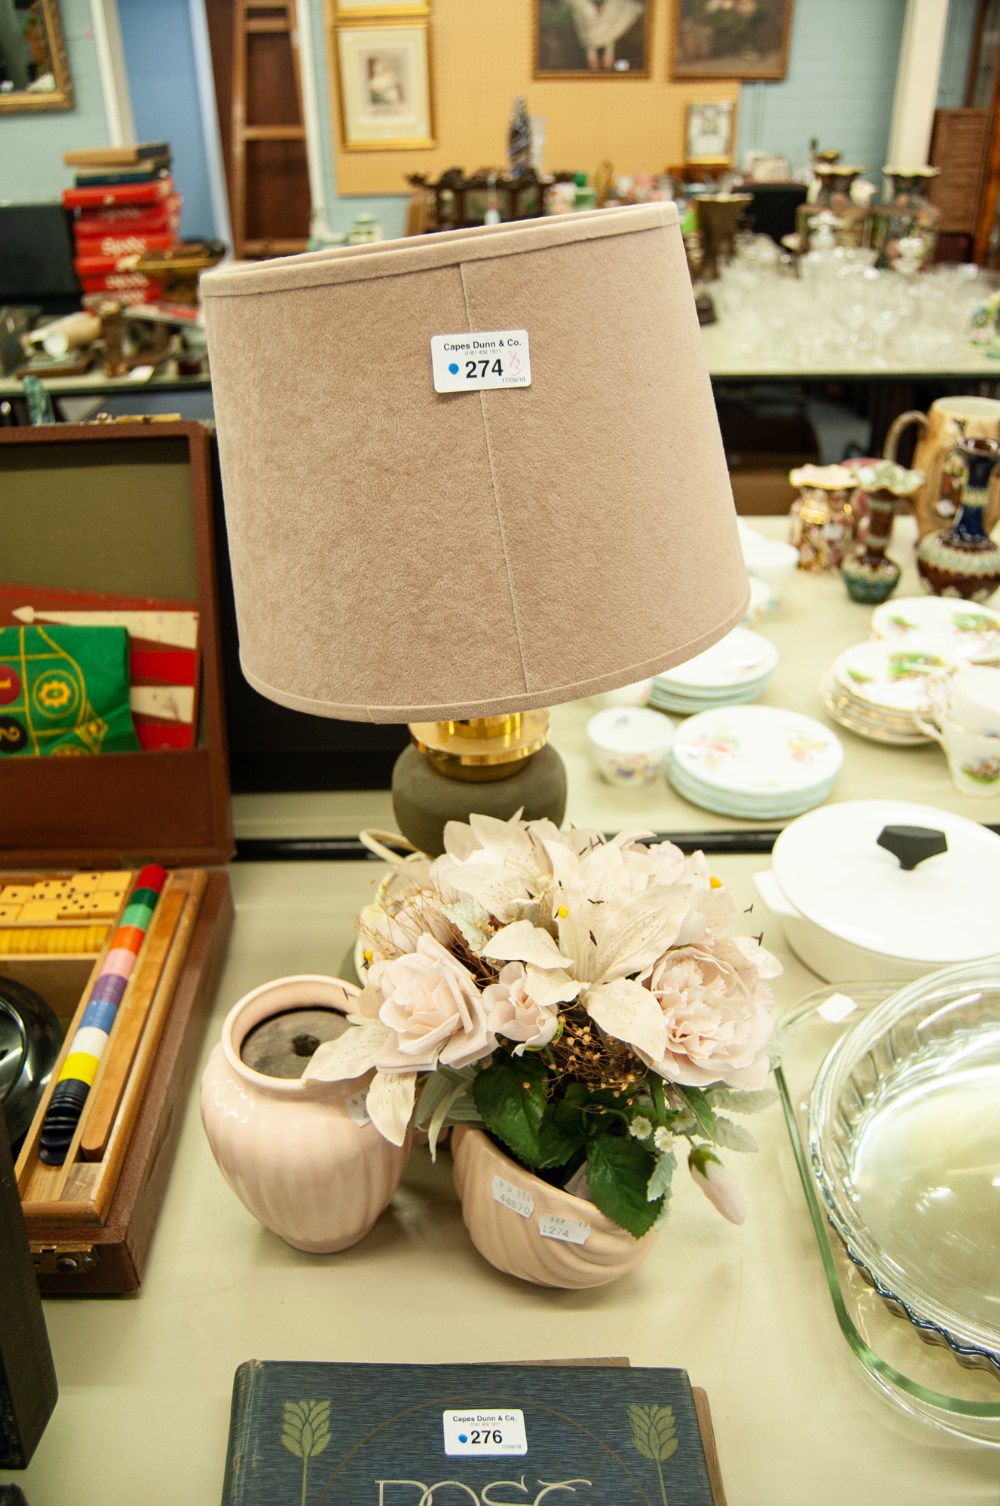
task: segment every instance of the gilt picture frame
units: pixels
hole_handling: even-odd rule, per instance
[[[533,76],[538,79],[604,79],[649,78],[653,0],[564,0],[533,0]]]
[[[701,101],[688,104],[686,108],[685,141],[685,162],[694,165],[728,166],[732,162],[734,146],[735,106],[732,101]]]
[[[8,0],[0,14],[0,113],[30,112],[73,109],[75,101],[66,45],[62,28],[58,0]]]
[[[360,19],[391,19],[399,17],[421,17],[430,15],[430,4],[425,0],[328,0],[328,8],[335,20],[348,22]]]
[[[678,81],[717,78],[748,80],[773,80],[785,78],[794,0],[675,0],[671,54],[671,79]]]
[[[425,19],[395,23],[339,24],[334,31],[333,46],[336,60],[343,150],[349,151],[373,151],[427,149],[436,146],[433,123],[430,62],[429,25]]]

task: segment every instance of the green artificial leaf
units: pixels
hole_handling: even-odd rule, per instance
[[[331,1441],[330,1424],[330,1401],[313,1401],[295,1402],[285,1401],[283,1405],[281,1442],[292,1454],[304,1460],[314,1457],[323,1451]]]
[[[537,1164],[539,1169],[564,1166],[585,1148],[587,1135],[584,1120],[579,1108],[563,1101],[548,1106],[539,1127],[539,1158]]]
[[[661,1464],[669,1459],[677,1449],[679,1441],[676,1434],[676,1424],[672,1408],[668,1406],[651,1406],[634,1404],[627,1407],[634,1445],[642,1457]]]
[[[546,1105],[545,1086],[547,1075],[544,1064],[536,1057],[526,1055],[518,1058],[511,1056],[499,1058],[476,1076],[473,1090],[476,1106],[485,1126],[524,1163],[533,1167],[537,1165],[540,1151],[539,1130]]]
[[[439,1068],[426,1079],[420,1095],[414,1119],[417,1126],[426,1130],[431,1157],[435,1162],[439,1136],[446,1123],[478,1123],[480,1117],[469,1094],[473,1079],[471,1068],[458,1071]]]
[[[646,1192],[647,1200],[652,1201],[669,1198],[671,1194],[673,1177],[677,1164],[677,1160],[673,1150],[668,1150],[659,1157],[647,1184]]]
[[[701,1133],[709,1139],[714,1139],[715,1127],[714,1115],[707,1094],[698,1088],[690,1086],[685,1086],[678,1089],[690,1107]]]
[[[752,1134],[742,1126],[731,1120],[717,1116],[715,1122],[715,1143],[722,1148],[738,1152],[754,1152],[758,1150],[758,1145]]]
[[[751,1114],[760,1112],[770,1107],[778,1101],[777,1089],[767,1088],[754,1091],[732,1089],[724,1086],[708,1090],[705,1095],[712,1109],[724,1109],[731,1112]]]
[[[592,1200],[605,1215],[637,1239],[655,1225],[663,1199],[649,1201],[647,1188],[655,1163],[655,1156],[633,1139],[610,1132],[603,1132],[592,1136],[587,1142],[587,1178]]]

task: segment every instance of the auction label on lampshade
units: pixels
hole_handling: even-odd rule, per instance
[[[523,1410],[514,1408],[488,1409],[474,1407],[466,1410],[447,1410],[443,1412],[444,1448],[448,1456],[485,1457],[511,1454],[522,1455],[527,1453],[527,1442]]]
[[[499,331],[437,335],[430,338],[434,389],[440,393],[450,393],[524,387],[531,385],[529,342],[526,330]]]

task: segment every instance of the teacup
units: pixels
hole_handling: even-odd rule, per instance
[[[940,710],[933,713],[926,712],[915,716],[918,728],[939,743],[944,750],[953,784],[960,793],[981,798],[1000,795],[1000,737],[972,730]]]
[[[614,785],[649,785],[661,775],[674,735],[674,725],[665,715],[649,707],[621,706],[607,708],[596,713],[587,723],[587,737],[594,763],[602,777]]]
[[[950,714],[954,721],[970,731],[994,737],[1000,737],[1000,668],[964,662],[958,665],[945,689]]]

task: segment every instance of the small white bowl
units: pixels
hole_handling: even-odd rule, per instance
[[[673,742],[674,724],[660,712],[647,707],[620,706],[603,709],[590,718],[587,725],[588,744],[597,770],[610,784],[621,786],[643,786],[655,782],[663,773],[666,757]]]
[[[770,588],[776,601],[780,601],[799,564],[799,554],[797,549],[789,543],[768,538],[743,524],[740,531],[744,561],[750,574],[765,582]]]
[[[652,679],[646,679],[614,690],[596,694],[590,698],[591,704],[596,708],[628,706],[644,706],[648,704],[653,684]]]

